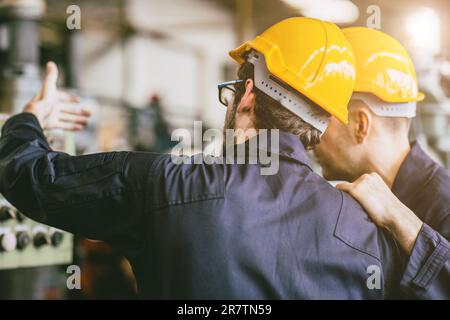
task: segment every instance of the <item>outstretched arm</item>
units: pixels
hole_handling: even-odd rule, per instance
[[[145,203],[145,191],[152,164],[159,155],[123,152],[105,153],[81,156],[73,156],[60,152],[56,152],[51,149],[43,133],[42,126],[51,127],[62,127],[68,129],[81,129],[87,115],[82,109],[66,113],[59,104],[61,97],[56,89],[57,67],[50,64],[47,70],[47,75],[42,90],[25,109],[23,113],[12,117],[3,126],[0,141],[0,191],[4,197],[26,215],[37,221],[94,239],[104,240],[121,249],[128,255],[135,255],[139,251],[144,232],[143,215]]]

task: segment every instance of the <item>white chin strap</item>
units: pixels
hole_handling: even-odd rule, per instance
[[[354,93],[351,98],[351,100],[360,100],[364,102],[377,116],[384,117],[393,117],[414,118],[416,115],[416,103],[415,101],[403,103],[391,103],[385,102],[373,95],[365,93]]]
[[[278,102],[284,107],[323,133],[326,129],[329,123],[330,117],[325,115],[321,110],[317,110],[300,97],[300,93],[295,93],[293,89],[290,90],[281,85],[271,77],[266,67],[264,56],[254,51],[252,51],[249,55],[248,61],[254,65],[254,76],[255,86],[260,90]]]

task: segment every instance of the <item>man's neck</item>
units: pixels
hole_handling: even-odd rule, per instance
[[[409,141],[405,140],[405,141],[393,143],[389,143],[383,146],[383,151],[377,154],[374,154],[368,161],[368,171],[373,172],[377,172],[383,179],[388,186],[392,188],[396,177],[403,163],[411,149]]]
[[[258,135],[258,130],[254,128],[247,128],[245,129],[235,129],[235,144],[240,144],[244,143],[257,135]]]

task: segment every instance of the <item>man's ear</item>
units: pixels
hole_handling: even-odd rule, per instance
[[[357,143],[361,144],[365,141],[369,134],[373,119],[372,115],[368,109],[363,106],[358,104],[352,110],[350,116],[352,117],[351,121],[353,122],[352,131]]]
[[[244,113],[253,112],[256,103],[255,99],[255,95],[253,91],[254,87],[254,83],[252,79],[247,79],[245,82],[245,91],[237,108],[237,113]]]

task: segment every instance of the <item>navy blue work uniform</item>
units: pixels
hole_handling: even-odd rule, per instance
[[[418,216],[424,223],[409,259],[406,270],[401,282],[401,288],[404,294],[413,298],[444,299],[450,299],[450,172],[433,161],[421,148],[418,143],[414,143],[407,157],[402,164],[394,182],[392,190],[394,194]]]
[[[373,224],[358,203],[348,195],[334,188],[311,170],[305,148],[294,134],[280,132],[279,171],[273,175],[261,175],[259,164],[175,164],[169,155],[147,153],[117,152],[78,156],[52,151],[35,116],[23,112],[9,119],[3,127],[0,142],[0,192],[17,208],[32,219],[89,238],[107,241],[129,259],[136,277],[140,296],[144,298],[247,299],[377,299],[389,297],[395,290],[392,284],[399,282],[400,251],[392,238]]]

